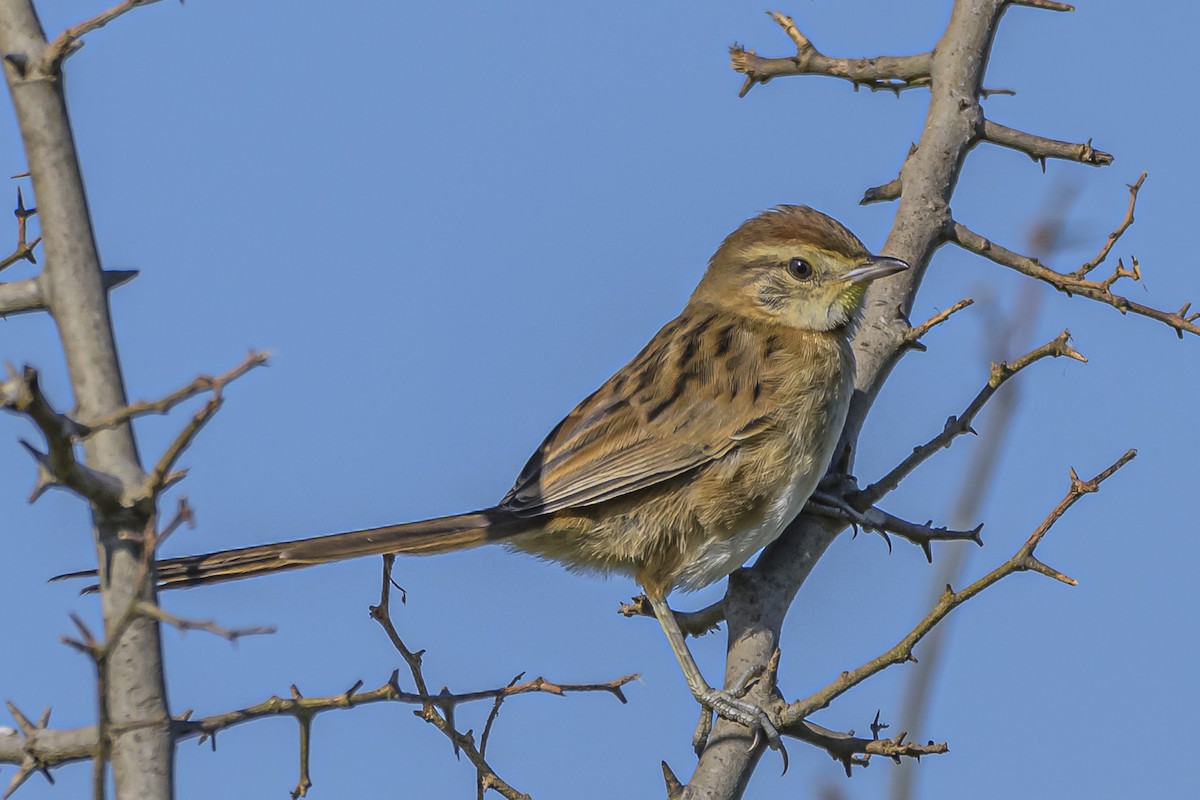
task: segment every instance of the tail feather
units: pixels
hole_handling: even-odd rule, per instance
[[[472,548],[506,538],[529,527],[531,522],[495,509],[401,524],[170,559],[155,562],[159,588],[183,588],[251,577],[363,556],[392,554],[405,555],[430,555]],[[78,572],[57,576],[54,580],[91,575],[95,572]]]

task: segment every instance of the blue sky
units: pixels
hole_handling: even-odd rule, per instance
[[[875,249],[884,241],[895,207],[856,205],[864,189],[892,178],[922,127],[927,93],[872,94],[831,79],[782,78],[740,100],[724,49],[736,39],[766,55],[789,53],[789,42],[756,5],[710,1],[611,5],[361,2],[337,13],[313,3],[196,1],[145,8],[95,33],[69,65],[69,101],[106,266],[143,271],[112,300],[131,398],[149,398],[240,361],[248,346],[272,350],[273,363],[230,388],[226,407],[183,460],[199,525],[167,544],[177,554],[451,513],[495,503],[545,432],[679,310],[719,240],[748,215],[780,202],[805,202],[839,217]],[[1090,477],[1131,446],[1140,457],[1061,521],[1040,552],[1081,584],[1073,590],[1029,574],[1012,577],[954,614],[953,642],[922,739],[949,740],[951,753],[920,765],[921,797],[1194,796],[1196,777],[1163,758],[1163,733],[1198,715],[1194,507],[1198,341],[1180,341],[1165,327],[1044,289],[1038,343],[1068,327],[1091,363],[1045,362],[1020,375],[1021,404],[983,520],[987,547],[970,555],[972,577],[1007,558],[1066,490],[1069,466]],[[1023,155],[982,145],[970,156],[952,206],[966,225],[1014,248],[1057,187],[1078,187],[1063,270],[1091,257],[1126,209],[1126,184],[1149,171],[1134,226],[1112,255],[1138,255],[1146,280],[1124,288],[1137,300],[1170,310],[1200,295],[1194,245],[1196,167],[1186,140],[1198,117],[1184,94],[1199,13],[1187,4],[1088,2],[1072,15],[1014,8],[1001,25],[987,85],[1018,90],[985,103],[996,122],[1107,149],[1117,161],[1104,170],[1051,162],[1045,175]],[[616,616],[633,583],[582,578],[497,548],[400,563],[396,576],[410,593],[396,620],[412,646],[425,648],[428,680],[458,691],[501,685],[521,670],[568,682],[642,673],[623,707],[607,696],[521,697],[505,705],[489,752],[500,775],[539,798],[661,797],[660,758],[687,776],[695,706],[655,623]],[[295,684],[313,696],[382,683],[400,662],[366,609],[377,598],[378,562],[363,560],[264,580],[165,596],[168,611],[234,625],[276,624],[278,634],[230,645],[207,635],[165,632],[172,707],[206,714],[254,703]],[[34,471],[15,440],[34,435],[24,420],[0,417],[1,584],[13,610],[1,624],[0,694],[32,714],[52,704],[56,725],[88,724],[95,717],[90,665],[58,642],[73,610],[95,620],[95,602],[45,578],[93,559],[84,506],[63,493],[24,505]],[[877,477],[961,410],[987,378],[989,308],[1011,308],[1022,280],[950,246],[935,256],[912,316],[920,320],[968,295],[980,301],[901,363],[876,404],[857,459],[861,479]],[[918,550],[843,536],[821,563],[789,616],[780,685],[789,697],[803,696],[894,643],[925,611],[931,570]],[[439,734],[394,705],[320,716],[313,737],[313,797],[473,797],[473,774]],[[296,734],[290,719],[225,732],[216,753],[185,743],[178,757],[179,797],[282,797],[295,784]],[[927,49],[941,35],[951,3],[799,0],[781,8],[829,55],[899,54]],[[893,766],[879,761],[849,781],[825,754],[795,743],[787,776],[764,763],[748,796],[784,799],[830,784],[855,799],[880,797]],[[884,506],[911,519],[946,518],[974,443],[963,440],[916,473]],[[0,358],[39,365],[53,399],[70,404],[60,354],[48,318],[25,316],[0,322]],[[841,699],[815,719],[828,727],[865,731],[877,708],[897,727],[904,668],[897,668]],[[57,789],[35,777],[20,797],[81,797],[88,791],[88,767],[59,770]],[[105,2],[42,2],[42,21],[52,32],[99,11]],[[186,418],[182,414],[139,424],[142,453],[156,456]],[[3,174],[25,168],[7,102],[0,116]],[[724,636],[694,644],[707,675],[720,674]],[[719,587],[674,601],[685,608],[718,598]],[[487,708],[459,711],[465,725],[481,730]]]

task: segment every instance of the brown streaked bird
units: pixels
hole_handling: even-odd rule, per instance
[[[849,341],[868,282],[908,268],[898,259],[871,255],[857,237],[835,220],[808,207],[784,205],[751,218],[724,240],[681,314],[660,330],[636,357],[575,408],[543,441],[498,506],[467,514],[160,561],[156,570],[161,587],[185,587],[243,578],[361,556],[388,554],[436,554],[495,542],[562,563],[572,570],[629,574],[643,587],[698,702],[721,715],[763,732],[775,747],[779,736],[759,707],[708,685],[689,652],[665,597],[673,588],[696,589],[725,577],[776,537],[802,509],[828,467],[846,417],[855,379],[855,364]]]

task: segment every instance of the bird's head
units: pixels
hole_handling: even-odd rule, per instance
[[[868,282],[909,268],[901,259],[872,255],[855,235],[834,219],[805,206],[781,205],[746,221],[725,239],[710,261],[709,267],[692,297],[692,302],[716,305],[721,308],[797,328],[826,332],[850,326],[859,312]]]

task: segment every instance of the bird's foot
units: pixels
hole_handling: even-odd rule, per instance
[[[754,749],[758,744],[761,736],[771,748],[784,754],[786,766],[786,752],[783,747],[779,733],[766,711],[756,704],[736,696],[728,691],[708,688],[708,690],[697,694],[696,698],[701,705],[723,718],[744,725],[753,731],[754,738],[749,749]],[[703,743],[711,729],[707,714],[703,714],[692,743],[703,750]],[[698,744],[696,737],[702,737]]]
[[[848,521],[856,525],[867,527],[867,520],[861,512],[854,508],[845,500],[843,495],[817,490],[809,498],[806,510],[820,515]]]

